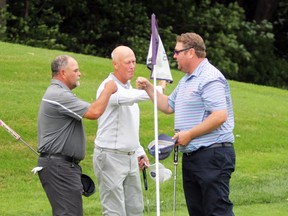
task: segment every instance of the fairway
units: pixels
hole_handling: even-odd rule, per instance
[[[283,216],[288,215],[288,131],[288,91],[270,87],[237,82],[229,80],[235,115],[235,129],[236,171],[232,174],[231,185],[231,199],[234,204],[234,211],[236,216]],[[81,86],[72,91],[81,99],[90,102],[94,100],[97,89],[101,82],[113,69],[110,60],[98,57],[36,48],[0,42],[0,78],[1,82],[0,93],[0,119],[17,132],[33,148],[37,149],[37,115],[42,96],[51,80],[50,63],[53,58],[60,54],[69,54],[75,57],[79,63],[81,74]],[[36,166],[37,157],[29,148],[9,134],[4,128],[0,127],[0,215],[7,216],[44,216],[51,215],[51,208],[37,176],[30,171]],[[153,104],[148,101],[139,104],[141,111],[140,140],[146,151],[148,144],[154,139]],[[98,122],[84,119],[84,123],[87,139],[86,159],[80,163],[84,173],[88,174],[97,183],[92,166],[93,143]],[[171,216],[173,208],[173,178],[160,185],[161,215],[166,216]],[[177,216],[188,216],[182,186],[181,155],[180,153],[177,174]],[[90,197],[83,197],[85,216],[94,216],[101,215],[101,208],[98,190]],[[148,216],[146,203],[148,198],[150,209],[150,215],[156,215],[156,201],[155,182],[148,176],[148,191],[147,198],[143,186],[143,197],[145,205],[144,215]],[[159,133],[173,135],[174,116],[159,113]],[[176,70],[171,70],[174,82],[167,86],[166,94],[170,94],[184,74]],[[145,65],[138,64],[136,70],[136,74],[131,83],[135,86],[135,80],[137,76],[149,77],[149,72]],[[173,159],[173,153],[160,163],[173,172],[174,168]],[[154,164],[154,158],[149,154],[150,162]]]

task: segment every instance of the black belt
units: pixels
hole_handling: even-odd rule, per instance
[[[73,157],[68,156],[60,154],[54,154],[44,153],[40,153],[40,157],[53,158],[51,159],[56,158],[60,158],[64,159],[64,160],[78,165],[79,164],[81,160],[73,158]]]
[[[190,156],[196,153],[197,152],[207,149],[214,148],[218,148],[223,147],[221,148],[228,147],[232,147],[233,145],[232,143],[228,142],[223,142],[221,143],[215,143],[209,146],[205,147],[201,147],[195,151],[191,152],[183,153],[183,155],[188,156]]]

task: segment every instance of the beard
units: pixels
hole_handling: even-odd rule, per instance
[[[76,82],[75,86],[78,87],[80,86],[80,81],[79,80],[77,81]]]

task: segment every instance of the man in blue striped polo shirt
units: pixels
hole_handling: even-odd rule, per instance
[[[183,153],[182,164],[183,186],[189,215],[198,216],[209,216],[214,215],[229,216],[233,216],[233,204],[229,199],[230,177],[235,168],[235,161],[236,157],[233,145],[234,139],[233,131],[234,125],[234,119],[230,89],[227,81],[221,72],[214,66],[210,63],[206,57],[206,49],[204,41],[198,34],[192,33],[185,33],[176,37],[176,44],[173,58],[177,61],[178,69],[186,74],[180,81],[170,96],[157,93],[157,105],[160,110],[167,114],[175,113],[175,129],[179,130],[172,139],[178,139],[177,143],[179,150]],[[138,88],[145,89],[153,102],[154,94],[153,86],[146,78],[140,77],[136,80]]]

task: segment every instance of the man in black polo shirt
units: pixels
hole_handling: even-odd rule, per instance
[[[82,197],[83,187],[81,181],[82,170],[78,163],[85,158],[86,141],[82,118],[94,120],[99,118],[104,111],[111,95],[118,90],[114,81],[107,83],[103,92],[99,98],[91,104],[81,100],[75,96],[71,90],[80,85],[80,73],[77,61],[73,58],[66,55],[56,57],[51,63],[52,77],[51,85],[47,89],[42,99],[38,116],[38,150],[40,154],[38,161],[38,165],[44,168],[38,172],[40,180],[52,207],[53,215],[83,216]]]

